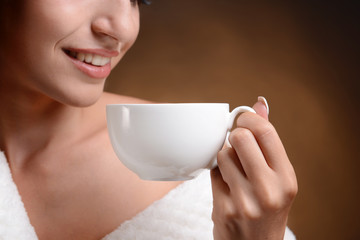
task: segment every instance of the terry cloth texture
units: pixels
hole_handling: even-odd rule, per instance
[[[210,176],[208,171],[206,171],[193,180],[187,181],[172,190],[161,199],[155,202],[136,216],[120,225],[117,229],[103,238],[102,240],[209,240],[213,239],[212,233],[213,225],[211,218],[212,208],[212,197]],[[38,240],[34,229],[30,222],[23,203],[11,175],[10,169],[6,159],[4,153],[0,151],[0,240]],[[296,239],[293,233],[287,227],[284,240],[292,240]]]

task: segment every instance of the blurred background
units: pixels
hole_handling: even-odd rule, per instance
[[[133,96],[159,102],[230,102],[231,109],[239,105],[252,105],[260,94],[265,96],[270,103],[270,120],[277,129],[281,137],[296,171],[299,184],[299,192],[290,214],[289,225],[299,239],[347,239],[351,240],[360,239],[360,155],[359,104],[360,57],[359,1],[263,1],[217,0],[176,1],[154,0],[151,6],[141,6],[141,28],[138,40],[109,78],[106,87],[107,91]]]

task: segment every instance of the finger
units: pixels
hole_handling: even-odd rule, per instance
[[[228,216],[232,216],[235,210],[232,200],[229,187],[225,181],[224,181],[221,173],[219,168],[218,167],[211,170],[211,176],[213,199],[213,204],[212,219],[215,225],[222,225],[224,221],[224,216],[225,218]]]
[[[229,187],[229,195],[221,200],[223,200],[223,203],[215,205],[225,208],[226,212],[231,214],[226,216],[239,216],[239,214],[243,214],[245,210],[247,216],[259,216],[260,209],[258,206],[258,202],[255,198],[253,194],[252,187],[253,189],[252,183],[248,180],[244,174],[244,171],[240,163],[240,161],[236,152],[233,148],[227,148],[219,152],[218,157],[218,163],[221,174],[224,181]]]
[[[218,153],[218,166],[224,181],[228,186],[230,190],[230,192],[232,192],[246,185],[248,181],[245,175],[245,172],[242,167],[240,163],[240,161],[234,149],[232,148],[226,148]]]
[[[282,143],[273,125],[263,118],[255,114],[251,113],[243,113],[237,120],[237,126],[240,128],[245,128],[251,131],[257,142],[268,165],[274,170],[278,170],[284,167],[287,168],[290,163],[287,157],[287,155]]]
[[[259,115],[265,119],[268,120],[269,108],[267,101],[264,97],[260,96],[259,95],[258,100],[253,106],[253,108],[256,112]]]
[[[261,150],[254,136],[250,130],[245,128],[237,128],[232,131],[229,138],[230,143],[235,151],[248,179],[251,180],[257,180],[262,178],[264,173],[270,169]]]
[[[216,196],[228,196],[230,190],[226,182],[224,181],[219,168],[217,167],[210,171],[212,186],[213,195]]]
[[[229,187],[225,181],[224,181],[219,168],[217,167],[213,169],[212,169],[210,173],[211,173],[211,183],[213,199],[213,204],[214,210],[216,209],[221,212],[221,211],[226,210],[223,208],[226,208],[225,203],[228,203],[228,199],[230,198],[230,191]],[[216,217],[214,216],[215,212],[215,211],[213,211],[213,218]]]

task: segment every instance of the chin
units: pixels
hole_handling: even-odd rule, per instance
[[[101,90],[91,91],[82,91],[70,92],[72,93],[67,92],[66,94],[59,96],[54,96],[53,99],[65,105],[71,106],[74,107],[82,107],[80,108],[88,107],[94,104],[99,100],[103,93],[103,92],[102,88]]]
[[[69,78],[63,78],[68,80],[66,81],[55,81],[51,84],[42,84],[46,80],[37,82],[36,88],[38,92],[43,94],[49,98],[58,102],[65,105],[76,107],[88,107],[94,104],[99,100],[103,93],[105,81],[99,81],[96,83],[90,83],[83,81],[79,81],[76,77],[75,79]]]
[[[91,106],[95,104],[100,98],[102,94],[102,92],[99,94],[95,95],[79,96],[75,96],[75,97],[71,99],[67,99],[70,100],[66,103],[65,104],[75,107],[80,107],[82,108]]]
[[[73,107],[77,107],[82,108],[89,107],[93,105],[97,102],[99,98],[95,98],[97,99],[81,99],[73,101],[66,103],[64,104],[72,106]]]

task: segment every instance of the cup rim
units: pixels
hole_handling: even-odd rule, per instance
[[[112,104],[106,104],[106,106],[179,106],[200,105],[229,105],[229,103],[125,103],[123,104],[119,103],[116,103]]]

